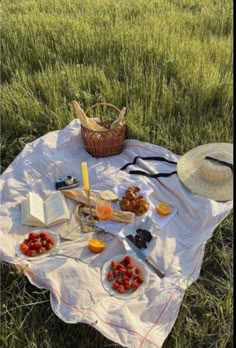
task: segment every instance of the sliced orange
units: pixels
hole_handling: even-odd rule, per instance
[[[166,216],[170,214],[172,210],[172,207],[168,204],[163,202],[159,202],[161,203],[157,204],[156,209],[157,213],[163,216]]]
[[[88,247],[90,250],[91,251],[95,253],[100,253],[105,247],[105,243],[101,240],[95,239],[91,239],[89,242]]]

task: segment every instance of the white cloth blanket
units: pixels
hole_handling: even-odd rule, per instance
[[[232,201],[223,203],[205,199],[193,194],[183,186],[175,174],[167,178],[151,179],[141,176],[127,174],[130,169],[140,169],[152,172],[170,172],[176,169],[174,165],[156,161],[147,162],[139,160],[136,165],[128,167],[126,171],[119,171],[120,167],[133,160],[135,156],[162,156],[176,162],[179,157],[162,147],[134,140],[126,140],[124,150],[120,155],[104,158],[93,158],[84,150],[80,135],[80,124],[78,120],[74,120],[63,130],[51,132],[27,145],[2,175],[0,180],[1,194],[1,211],[0,254],[3,261],[18,264],[28,264],[26,275],[31,283],[38,287],[50,290],[51,308],[63,322],[72,323],[84,322],[99,330],[103,335],[122,346],[136,348],[161,347],[174,324],[186,289],[199,275],[206,241],[211,237],[218,224],[228,215],[232,208]],[[15,247],[32,228],[20,224],[20,203],[25,197],[28,191],[35,191],[44,198],[54,189],[55,180],[66,175],[76,175],[82,184],[81,161],[87,161],[89,170],[91,184],[93,189],[110,189],[125,181],[141,180],[150,185],[157,200],[168,202],[177,209],[177,213],[165,227],[158,231],[156,246],[150,255],[150,259],[166,272],[166,277],[161,279],[149,269],[149,286],[137,297],[123,300],[110,296],[103,287],[100,278],[102,266],[106,260],[125,252],[124,247],[116,236],[107,244],[107,248],[100,254],[87,258],[88,265],[60,256],[53,256],[32,262],[23,260],[15,255]],[[81,250],[87,246],[87,240],[91,238],[91,234],[83,234],[77,242],[65,241],[60,244],[64,254],[81,256]],[[67,199],[72,221],[75,202]],[[56,232],[60,230],[61,224],[50,228]]]

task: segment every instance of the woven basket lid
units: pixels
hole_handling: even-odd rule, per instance
[[[233,165],[233,145],[229,143],[212,143],[199,146],[189,151],[180,158],[177,165],[177,169],[178,177],[185,186],[194,193],[204,197],[218,201],[225,201],[232,200],[233,194],[233,170],[225,164],[214,160],[215,159]],[[213,159],[208,159],[205,157],[210,157]]]

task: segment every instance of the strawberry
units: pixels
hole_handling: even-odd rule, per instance
[[[130,283],[129,284],[129,280],[125,280],[124,279],[123,284],[125,287],[129,287]]]
[[[127,265],[127,269],[131,269],[134,268],[135,265],[133,261],[130,261],[129,265],[128,263]]]
[[[135,269],[135,273],[137,274],[141,274],[142,272],[140,267],[136,266]]]
[[[48,243],[48,241],[45,246],[46,251],[47,250],[51,250],[53,248],[53,244],[52,243]]]
[[[54,246],[54,240],[51,236],[47,236],[47,242],[53,244]]]
[[[28,245],[31,250],[35,250],[36,249],[35,246],[35,241],[34,240],[30,240],[28,244]]]
[[[45,253],[46,251],[47,250],[43,247],[39,247],[41,248],[37,249],[37,253],[40,254],[40,255]]]
[[[22,243],[20,246],[20,249],[23,254],[27,255],[28,249],[29,251],[29,247],[26,243]]]
[[[123,280],[126,281],[124,280],[129,281],[129,277],[127,275],[123,275]]]
[[[132,269],[128,269],[126,270],[126,274],[130,279],[132,277],[133,273]]]
[[[119,284],[115,281],[112,285],[112,288],[115,290],[119,288]]]
[[[123,260],[124,264],[127,265],[130,263],[131,259],[131,257],[127,255],[127,257],[126,255],[124,259]]]
[[[42,243],[38,240],[34,243],[34,249],[40,249],[42,247]]]
[[[119,293],[124,293],[125,291],[125,289],[123,285],[121,285],[123,284],[119,285],[118,290]]]
[[[106,277],[108,281],[110,281],[114,279],[113,274],[112,272],[108,272],[107,277]]]
[[[49,238],[48,237],[47,233],[42,231],[41,233],[40,231],[39,237],[40,235],[41,239],[45,240],[45,239]]]
[[[141,275],[136,275],[134,281],[135,281],[140,284],[144,282],[144,277]]]
[[[117,265],[116,261],[112,261],[111,264],[111,269],[115,270],[117,266]]]
[[[123,279],[119,278],[115,281],[120,285],[122,284],[122,280]]]
[[[125,268],[121,268],[120,270],[120,274],[123,275],[127,274],[126,273],[126,269]]]
[[[36,255],[36,250],[28,250],[26,255],[32,257]]]
[[[118,263],[116,269],[121,270],[121,269],[125,269],[125,266],[123,264],[119,263],[119,265]]]
[[[139,286],[138,282],[134,281],[130,284],[130,286],[133,290],[134,292]]]
[[[28,245],[29,241],[29,239],[25,239],[23,242],[23,243]]]
[[[32,233],[29,233],[28,239],[30,240],[38,238],[38,234],[34,232],[30,232]]]
[[[124,287],[125,291],[128,291],[130,288],[130,286],[125,284]]]
[[[115,276],[119,275],[119,270],[115,269],[116,270],[112,270],[114,271],[112,272],[114,277],[117,277]]]

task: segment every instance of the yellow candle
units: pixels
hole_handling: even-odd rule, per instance
[[[84,189],[85,191],[89,191],[90,187],[89,184],[89,180],[88,173],[87,164],[86,162],[82,162],[82,173],[83,181]]]

